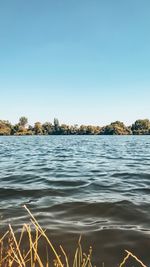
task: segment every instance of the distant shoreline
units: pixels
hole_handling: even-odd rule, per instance
[[[150,120],[148,119],[137,120],[130,126],[126,126],[123,122],[117,121],[113,122],[108,125],[104,126],[82,125],[78,126],[77,124],[73,125],[61,124],[59,123],[58,119],[55,118],[53,123],[49,122],[42,123],[38,122],[34,122],[34,126],[28,125],[28,119],[25,117],[21,117],[18,123],[14,125],[12,124],[8,121],[4,120],[0,120],[0,136],[15,136],[48,135],[150,135]]]
[[[150,136],[150,134],[129,134],[131,135],[127,134],[25,134],[7,135],[5,133],[5,135],[0,134],[0,137],[48,137],[52,136],[52,137],[56,136],[60,137],[58,136],[74,136],[78,137],[87,136],[102,136],[100,137],[106,136],[110,136],[114,137],[112,136],[125,137],[123,136],[133,137],[140,136],[138,137],[145,136]]]

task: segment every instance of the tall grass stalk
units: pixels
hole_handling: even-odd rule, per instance
[[[0,267],[96,267],[92,263],[92,246],[87,253],[84,252],[81,243],[81,237],[80,237],[74,254],[73,261],[70,261],[64,248],[60,244],[60,252],[58,252],[52,243],[47,235],[45,230],[43,230],[36,219],[28,208],[24,206],[30,217],[30,224],[24,224],[20,233],[19,237],[16,237],[15,233],[11,225],[9,225],[9,229],[0,239]],[[130,257],[132,258],[139,264],[143,267],[147,267],[141,260],[132,253],[126,250],[125,251],[126,255],[118,267],[122,267],[127,266],[127,263]],[[41,256],[39,249],[40,242],[42,242],[45,241],[45,248],[46,254]],[[52,258],[49,258],[49,255],[53,255]],[[102,266],[104,267],[105,265],[103,262]]]

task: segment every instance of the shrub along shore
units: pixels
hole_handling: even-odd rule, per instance
[[[34,126],[28,125],[28,119],[25,117],[21,117],[18,123],[14,125],[12,124],[8,121],[4,120],[0,120],[0,135],[35,135],[150,135],[150,120],[146,119],[141,120],[137,120],[130,126],[126,126],[123,122],[117,121],[111,123],[111,124],[104,126],[80,125],[79,127],[77,124],[73,125],[60,124],[58,120],[58,119],[55,118],[53,123],[47,122],[43,123],[43,124],[39,122],[35,122]]]

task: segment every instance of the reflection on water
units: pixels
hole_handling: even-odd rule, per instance
[[[30,136],[26,137],[0,137],[0,212],[1,218],[0,225],[2,229],[10,222],[17,227],[29,219],[21,205],[27,204],[43,227],[47,228],[57,244],[60,240],[70,247],[80,234],[82,234],[87,243],[91,241],[98,256],[101,252],[100,262],[104,261],[113,264],[117,255],[121,254],[125,248],[130,248],[138,252],[148,261],[148,249],[150,249],[150,137],[148,136],[78,136]],[[141,246],[145,246],[145,250],[141,252]]]

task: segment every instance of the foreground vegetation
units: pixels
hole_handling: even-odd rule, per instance
[[[58,119],[55,118],[53,124],[49,122],[42,123],[38,122],[35,123],[34,126],[28,125],[28,119],[25,117],[21,117],[18,123],[14,125],[12,125],[9,121],[1,120],[0,121],[0,135],[150,135],[150,120],[146,119],[140,120],[135,121],[131,126],[125,126],[123,122],[117,121],[105,126],[101,127],[100,126],[84,125],[79,126],[77,125],[70,126],[65,124],[60,125]]]
[[[31,224],[24,224],[21,232],[19,238],[17,238],[13,230],[11,225],[9,225],[9,229],[0,239],[0,267],[37,267],[35,266],[44,267],[50,267],[48,266],[57,267],[90,267],[94,266],[95,267],[92,263],[92,248],[90,247],[88,252],[84,254],[81,244],[81,237],[79,240],[78,245],[76,250],[72,261],[70,263],[70,260],[62,246],[59,247],[59,252],[57,252],[54,246],[46,234],[46,231],[43,230],[37,221],[28,208],[25,205],[24,207],[30,215]],[[126,250],[125,249],[126,254],[122,261],[117,267],[126,267],[129,259],[130,258],[134,259],[139,266],[146,267],[144,263],[132,253]],[[45,252],[45,254],[40,255],[39,250],[39,244],[42,240],[42,245]],[[105,266],[104,262],[102,266]]]

